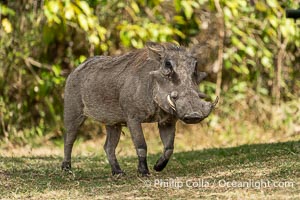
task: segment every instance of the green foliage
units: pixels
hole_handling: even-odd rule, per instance
[[[266,89],[266,95],[270,94],[272,85],[274,85],[275,72],[278,58],[280,56],[280,48],[287,46],[293,49],[287,49],[286,56],[289,58],[285,60],[284,65],[291,66],[288,71],[284,74],[286,79],[293,76],[299,68],[299,64],[292,64],[295,59],[296,53],[296,49],[300,47],[300,33],[294,21],[284,17],[284,8],[288,6],[297,7],[298,5],[292,1],[285,1],[283,4],[276,0],[258,1],[252,7],[248,1],[239,0],[237,1],[222,1],[226,31],[226,36],[229,40],[224,52],[225,66],[226,71],[232,78],[237,77],[242,80],[250,81],[253,86],[259,90]],[[288,82],[281,87],[293,87]],[[296,96],[300,94],[298,92]]]
[[[35,135],[46,135],[50,138],[62,135],[63,89],[66,76],[77,66],[88,57],[98,54],[113,54],[123,52],[133,47],[141,49],[148,40],[162,42],[171,41],[186,45],[191,45],[202,41],[211,40],[211,35],[218,37],[218,31],[206,33],[213,25],[220,28],[217,23],[224,22],[225,32],[223,53],[222,94],[226,102],[250,101],[249,95],[253,90],[256,95],[251,95],[259,102],[261,97],[269,99],[268,103],[273,104],[276,97],[280,102],[288,101],[295,102],[299,98],[300,84],[300,71],[299,56],[300,38],[299,23],[284,17],[284,8],[297,8],[297,3],[291,0],[285,1],[274,0],[256,1],[252,4],[245,0],[220,0],[221,13],[217,9],[217,0],[182,0],[166,1],[158,0],[148,1],[90,0],[86,1],[80,0],[53,0],[39,1],[29,0],[27,1],[8,1],[0,4],[0,58],[1,62],[0,71],[0,137],[21,142]],[[217,88],[212,78],[209,82],[205,82],[199,87],[204,91],[213,96]],[[215,17],[221,15],[221,18]]]
[[[104,51],[108,50],[105,44],[101,45],[99,44],[106,41],[106,33],[107,31],[104,27],[100,26],[92,8],[84,1],[77,0],[75,1],[46,1],[44,7],[43,6],[44,14],[47,19],[47,25],[44,32],[44,39],[49,43],[53,42],[53,40],[56,36],[62,40],[65,40],[64,34],[68,34],[68,29],[74,28],[78,31],[83,32],[88,42],[92,45],[98,45]],[[62,32],[63,35],[56,35],[55,31]]]

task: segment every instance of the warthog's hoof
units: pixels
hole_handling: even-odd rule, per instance
[[[117,178],[125,176],[127,174],[123,171],[122,170],[118,171],[112,171],[112,176],[116,177]]]
[[[145,177],[147,177],[151,176],[150,172],[147,170],[142,171],[138,170],[138,176]]]
[[[169,160],[167,159],[159,159],[156,164],[155,164],[153,168],[154,170],[159,172],[163,170],[166,166]]]
[[[63,161],[61,167],[62,170],[67,172],[71,171],[71,162],[69,162]]]

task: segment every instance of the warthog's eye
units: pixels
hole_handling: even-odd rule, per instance
[[[167,60],[166,60],[164,64],[163,74],[169,77],[170,79],[169,75],[170,77],[173,73],[172,74],[173,70],[173,69],[171,61]]]
[[[168,61],[165,61],[165,67],[170,68],[168,69],[172,69],[172,65],[170,61],[166,60]]]

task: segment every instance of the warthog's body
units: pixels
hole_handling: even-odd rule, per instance
[[[64,106],[64,121],[66,130],[65,139],[65,157],[62,166],[63,169],[71,169],[71,153],[78,129],[87,116],[105,124],[107,132],[107,139],[104,147],[111,165],[113,174],[123,174],[115,155],[115,149],[119,141],[122,125],[128,125],[139,159],[139,164],[138,169],[141,174],[145,175],[149,173],[146,160],[147,148],[140,123],[147,122],[158,122],[159,130],[164,146],[164,153],[153,168],[159,172],[165,167],[173,151],[173,147],[175,131],[175,123],[178,118],[187,123],[197,123],[209,115],[214,105],[199,98],[200,94],[197,89],[197,86],[205,74],[196,72],[196,59],[186,50],[171,44],[167,44],[159,45],[151,42],[147,48],[138,50],[117,57],[99,56],[93,57],[87,60],[74,70],[68,77],[65,89]]]

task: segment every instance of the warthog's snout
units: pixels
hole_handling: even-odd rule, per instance
[[[184,116],[182,120],[186,123],[189,124],[193,124],[201,122],[202,120],[206,118],[215,107],[218,102],[218,96],[215,101],[211,103],[212,102],[203,102],[201,112],[194,112],[186,114]]]
[[[192,101],[186,101],[183,99],[180,101],[174,101],[174,98],[170,97],[173,95],[169,95],[167,96],[167,100],[168,102],[170,107],[175,111],[178,118],[188,124],[193,124],[201,122],[204,119],[208,116],[215,107],[218,102],[218,97],[216,98],[214,102],[208,102],[201,99],[199,99]],[[193,105],[188,103],[186,102],[194,102],[194,104]]]
[[[188,124],[193,124],[198,123],[204,119],[205,118],[201,113],[197,112],[192,112],[194,113],[190,113],[185,115],[184,114],[183,121]]]

